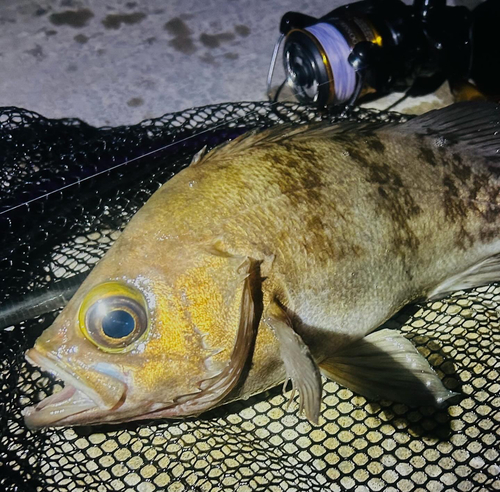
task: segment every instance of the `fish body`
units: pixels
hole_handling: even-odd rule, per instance
[[[257,394],[290,378],[300,394],[301,404],[310,420],[317,422],[321,395],[320,372],[369,397],[390,398],[404,402],[441,404],[452,396],[426,362],[401,335],[375,329],[405,305],[416,300],[443,296],[454,290],[488,283],[498,278],[500,181],[497,134],[499,112],[496,106],[478,103],[453,106],[396,126],[317,125],[277,128],[247,135],[194,159],[193,164],[163,185],[137,213],[105,257],[99,263],[52,326],[43,333],[27,355],[29,361],[54,372],[67,383],[64,391],[24,411],[29,426],[69,425],[195,415],[223,403]]]

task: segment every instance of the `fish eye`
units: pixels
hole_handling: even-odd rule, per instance
[[[100,349],[109,352],[121,352],[132,346],[147,331],[148,325],[147,305],[141,293],[136,289],[119,282],[109,282],[99,285],[90,291],[82,303],[79,316],[81,329],[84,335]]]
[[[109,337],[117,339],[125,337],[129,335],[133,332],[135,325],[135,318],[128,312],[121,309],[117,309],[106,314],[101,321],[103,333]]]

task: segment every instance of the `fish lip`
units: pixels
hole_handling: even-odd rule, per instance
[[[50,395],[35,405],[24,408],[22,412],[26,425],[30,428],[63,425],[77,415],[105,408],[104,402],[97,392],[88,386],[76,376],[58,360],[42,354],[33,347],[25,353],[25,358],[31,364],[53,374],[64,382],[64,387],[60,392]]]

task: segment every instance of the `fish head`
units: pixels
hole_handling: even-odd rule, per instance
[[[160,268],[157,263],[124,258],[117,251],[98,265],[51,326],[43,332],[25,356],[30,363],[52,373],[65,383],[63,390],[24,410],[25,423],[30,427],[81,425],[100,423],[111,423],[150,418],[174,418],[198,414],[215,406],[236,384],[243,370],[251,343],[252,313],[247,301],[243,307],[248,274],[246,261],[209,254],[197,254],[195,260],[174,262],[169,270]],[[249,321],[246,332],[241,333],[242,316]],[[241,311],[249,311],[248,317]]]

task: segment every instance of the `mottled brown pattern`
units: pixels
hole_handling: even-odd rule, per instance
[[[436,161],[435,155],[432,149],[423,143],[422,143],[420,147],[419,148],[419,157],[425,162],[429,164],[435,168],[438,164],[437,159]]]
[[[456,222],[467,217],[468,209],[466,202],[460,199],[459,191],[454,182],[454,175],[446,174],[443,179],[444,192],[443,199],[443,204],[446,217],[452,222]]]
[[[386,147],[379,136],[378,135],[373,133],[368,133],[370,134],[367,134],[364,140],[370,151],[372,151],[378,154],[382,154],[386,151]]]
[[[452,159],[450,163],[452,173],[462,184],[466,185],[471,177],[472,175],[472,171],[469,165],[465,164],[460,154],[456,153],[452,153]]]
[[[367,181],[376,185],[381,200],[376,203],[380,212],[391,218],[394,250],[406,256],[406,249],[412,250],[418,248],[420,242],[411,225],[412,217],[417,216],[422,210],[413,197],[411,191],[405,186],[401,177],[394,168],[384,162],[384,156],[372,154],[368,155],[359,150],[354,144],[349,144],[346,149],[351,158],[368,172]]]
[[[315,153],[305,154],[311,150],[301,151],[294,148],[295,152],[282,153],[278,147],[277,149],[268,151],[266,155],[266,159],[273,164],[276,172],[276,177],[275,181],[278,185],[282,194],[287,196],[291,206],[296,207],[304,201],[304,192],[307,196],[307,200],[321,201],[321,195],[319,189],[323,187],[325,183],[320,173],[313,167],[308,166],[308,171],[303,173],[303,159],[307,158],[309,162],[314,164],[319,162]]]
[[[300,321],[293,328],[308,345],[313,358],[320,365],[346,344],[364,338],[408,302],[431,295],[445,282],[500,251],[498,209],[500,182],[487,168],[495,163],[469,153],[436,135],[416,137],[412,133],[389,128],[379,133],[340,133],[336,127],[315,126],[297,131],[289,127],[250,134],[206,155],[198,164],[188,167],[167,182],[135,216],[104,259],[95,268],[46,336],[51,341],[59,334],[79,333],[78,305],[92,287],[109,279],[129,279],[155,298],[150,338],[141,357],[116,359],[140,384],[136,393],[127,391],[127,400],[136,405],[128,418],[140,418],[141,401],[177,401],[178,396],[188,395],[210,376],[199,370],[206,365],[200,358],[200,339],[216,351],[216,363],[230,363],[241,320],[252,316],[246,283],[248,262],[259,262],[266,280],[261,283],[262,304],[255,309],[256,319],[276,299]],[[285,380],[285,371],[276,337],[265,322],[258,327],[251,367],[235,398],[257,393]],[[87,364],[115,359],[115,353],[105,359],[91,346],[86,355]],[[182,292],[189,301],[189,315],[204,337],[186,337],[192,330]],[[155,416],[174,416],[159,409]]]
[[[479,157],[474,156],[472,151],[464,154],[457,151],[455,145],[448,140],[446,146],[438,147],[437,156],[431,148],[422,146],[420,155],[429,157],[431,153],[435,156],[433,165],[439,165],[441,171],[443,190],[442,203],[445,216],[451,227],[458,228],[458,233],[455,237],[455,245],[464,251],[473,246],[477,236],[482,242],[489,242],[499,235],[495,224],[498,220],[499,192],[498,168],[494,166],[488,166],[486,161]],[[483,222],[479,230],[475,232],[471,227],[475,223],[470,221],[475,217]]]

